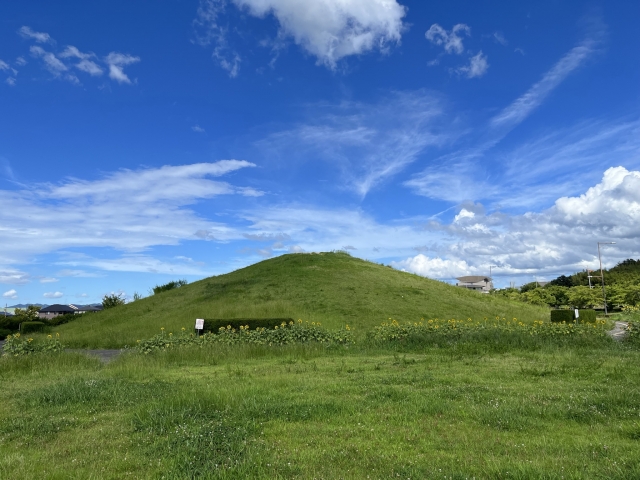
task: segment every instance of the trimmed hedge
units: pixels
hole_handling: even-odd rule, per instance
[[[218,333],[220,328],[225,328],[230,325],[232,328],[239,329],[240,326],[248,326],[250,330],[254,330],[259,327],[270,328],[281,325],[283,322],[287,324],[294,321],[292,318],[265,318],[261,319],[251,318],[242,318],[238,319],[204,319],[204,327],[203,331],[206,332]]]
[[[573,308],[569,310],[551,310],[550,315],[551,322],[561,323],[562,322],[571,323],[575,323],[575,312]],[[578,319],[579,323],[596,323],[596,314],[595,310],[589,309],[579,309],[579,317]]]
[[[31,322],[22,322],[21,324],[20,331],[24,334],[32,332],[38,332],[42,331],[45,326],[44,322],[37,321],[33,321]]]

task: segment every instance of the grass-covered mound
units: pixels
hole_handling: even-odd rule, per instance
[[[484,295],[352,257],[343,253],[321,253],[317,254],[291,254],[267,260],[227,274],[209,278],[82,318],[57,329],[72,347],[112,348],[133,344],[154,334],[163,326],[168,331],[178,332],[183,327],[192,329],[196,318],[269,318],[288,317],[322,323],[324,327],[337,329],[349,324],[356,336],[365,333],[390,318],[403,322],[432,318],[481,319],[485,317],[517,317],[520,321],[549,320],[548,308],[527,305],[504,298]]]

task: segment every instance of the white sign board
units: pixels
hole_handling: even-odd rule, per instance
[[[579,310],[577,309],[575,309],[575,318],[578,319],[579,317]]]
[[[204,326],[204,319],[196,319],[195,328],[197,330],[203,330]]]

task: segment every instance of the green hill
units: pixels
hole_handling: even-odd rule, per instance
[[[524,304],[499,297],[484,295],[352,257],[345,253],[283,255],[227,274],[209,278],[98,313],[85,315],[80,319],[56,328],[65,342],[75,347],[115,348],[155,335],[162,326],[169,332],[178,332],[183,326],[190,332],[197,318],[288,317],[318,322],[329,328],[339,328],[348,323],[358,335],[391,318],[401,321],[418,321],[422,318],[474,318],[515,317],[526,322],[549,317],[548,309]]]

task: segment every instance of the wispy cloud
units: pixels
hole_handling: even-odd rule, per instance
[[[76,68],[93,76],[99,76],[103,74],[103,69],[92,59],[96,59],[96,55],[92,53],[83,53],[73,46],[67,46],[65,50],[60,54],[60,58],[74,58],[79,59],[79,62],[74,65]]]
[[[468,147],[450,152],[403,184],[421,195],[456,202],[485,199],[506,198],[499,192],[516,190],[520,193],[504,199],[513,206],[529,196],[538,182],[534,181],[534,173],[546,165],[556,172],[564,164],[560,162],[548,162],[542,159],[525,164],[522,157],[515,162],[508,160],[509,154],[499,150],[498,145],[509,132],[534,112],[560,83],[596,53],[605,31],[596,29],[566,54],[525,93],[488,121],[487,126],[472,129],[478,140],[467,139]],[[550,197],[544,197],[540,191],[535,195],[539,200],[552,201],[554,193],[561,186],[566,187],[568,179],[560,179],[555,175],[556,180],[548,183]],[[565,136],[564,141],[567,148],[579,148],[577,142],[585,143],[573,135]],[[583,176],[579,182],[573,182],[571,192],[583,185],[585,180],[594,180]],[[478,72],[484,71],[480,61],[475,67]],[[555,142],[553,147],[561,150],[568,150]],[[473,69],[470,65],[467,70],[470,76]],[[574,147],[568,147],[569,143],[573,143]],[[522,168],[528,164],[531,168]],[[618,160],[624,163],[624,158]],[[510,165],[518,166],[512,169]]]
[[[109,77],[119,83],[131,84],[132,83],[128,76],[124,72],[124,67],[141,61],[139,57],[115,52],[112,52],[104,58],[105,61],[109,67]]]
[[[459,67],[454,71],[465,76],[468,78],[477,78],[481,77],[486,74],[489,67],[487,56],[482,53],[484,52],[480,51],[469,59],[469,64],[464,66]]]
[[[19,35],[24,38],[33,40],[39,43],[53,43],[53,39],[51,37],[48,33],[34,31],[30,27],[26,26],[22,26],[18,31]]]
[[[241,238],[241,234],[226,225],[202,218],[187,206],[202,200],[222,195],[252,196],[260,193],[253,189],[244,189],[209,177],[219,177],[254,165],[240,160],[226,160],[221,162],[131,170],[122,170],[93,181],[69,179],[60,184],[41,184],[19,190],[0,190],[0,225],[4,225],[0,241],[0,266],[23,261],[29,256],[59,251],[66,248],[107,247],[122,251],[140,251],[155,245],[177,245],[181,240],[198,239],[196,232],[203,231],[220,240]],[[17,283],[29,280],[26,275],[6,269],[0,276],[0,282]],[[59,272],[57,276],[64,276],[66,272]]]
[[[342,177],[343,184],[363,198],[373,188],[396,175],[413,162],[429,147],[438,147],[455,137],[451,124],[444,128],[448,114],[441,98],[426,92],[395,93],[375,104],[347,103],[312,108],[314,120],[291,129],[272,134],[257,144],[264,151],[275,151],[286,155],[291,160],[293,155],[300,155],[300,160],[313,161],[322,160],[336,166]]]
[[[469,26],[465,24],[456,24],[449,32],[437,23],[432,25],[425,34],[426,39],[435,45],[442,46],[445,52],[451,54],[456,54],[460,55],[464,52],[463,37],[466,36],[470,36],[471,30]]]
[[[491,127],[509,129],[520,123],[532,113],[536,108],[540,106],[553,90],[559,86],[569,75],[584,64],[597,50],[601,42],[602,32],[588,37],[562,57],[544,76],[525,93],[491,120]]]
[[[199,126],[200,125],[195,125],[190,128],[195,132],[200,133],[205,133],[205,129]]]

